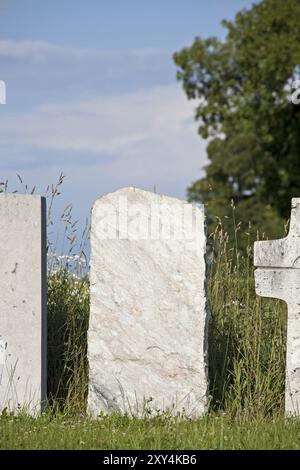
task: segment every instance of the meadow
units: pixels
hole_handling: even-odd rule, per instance
[[[88,228],[80,239],[76,240],[76,225],[72,222],[71,211],[67,209],[63,215],[64,235],[70,248],[67,255],[54,255],[54,247],[49,237],[48,256],[48,407],[40,417],[32,418],[23,413],[13,416],[4,411],[0,418],[0,449],[295,449],[300,448],[300,421],[284,418],[284,387],[287,308],[282,301],[257,297],[254,289],[253,244],[247,231],[242,233],[240,225],[235,226],[235,240],[231,241],[224,231],[220,220],[209,239],[209,257],[208,289],[211,315],[209,329],[209,375],[210,385],[208,414],[201,419],[190,420],[165,414],[154,416],[147,414],[141,419],[128,416],[102,416],[93,420],[86,412],[88,382],[87,335],[89,316],[89,279],[84,248],[88,242]],[[238,240],[240,236],[248,237],[248,249],[239,251]],[[51,213],[54,187],[48,204],[49,235],[52,227]]]

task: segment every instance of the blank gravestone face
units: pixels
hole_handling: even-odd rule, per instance
[[[0,194],[0,410],[6,408],[10,411],[15,411],[23,407],[31,414],[39,411],[46,394],[46,285],[45,245],[46,241],[45,222],[45,199],[38,196],[9,194]]]
[[[126,188],[107,195],[96,201],[92,212],[90,292],[91,296],[90,320],[88,338],[88,353],[90,370],[88,403],[89,411],[96,415],[101,411],[106,413],[113,411],[140,415],[144,412],[170,411],[174,414],[179,412],[191,417],[201,416],[205,412],[207,388],[206,364],[207,334],[207,309],[205,285],[205,256],[206,244],[203,207],[198,208],[176,199],[133,188]]]
[[[288,236],[282,239],[270,241],[263,241],[255,242],[254,249],[254,263],[258,268],[255,272],[256,290],[257,294],[268,297],[272,297],[284,300],[287,304],[288,308],[287,343],[286,366],[285,409],[287,415],[296,415],[300,416],[300,199],[295,197],[292,201],[292,206],[290,222],[290,228]]]

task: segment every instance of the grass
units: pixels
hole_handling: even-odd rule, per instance
[[[230,242],[220,223],[216,230],[211,237],[211,244],[217,251],[212,262],[209,281],[209,295],[212,312],[209,333],[209,353],[211,405],[212,410],[222,410],[233,418],[238,417],[253,419],[268,417],[275,418],[282,416],[284,412],[284,399],[286,328],[287,311],[286,306],[282,301],[258,297],[255,293],[252,248],[253,244],[249,242],[247,251],[243,255],[239,252],[236,245],[230,247]]]
[[[67,417],[60,413],[54,417],[49,414],[36,419],[25,416],[14,417],[6,416],[0,418],[0,449],[138,449],[216,449],[220,450],[229,449],[241,450],[250,449],[300,449],[300,422],[295,420],[284,421],[280,418],[272,420],[237,421],[227,417],[210,416],[194,421],[177,420],[162,416],[149,419],[133,419],[114,415],[93,420],[87,417]]]
[[[48,276],[48,357],[47,372],[48,380],[47,386],[49,405],[65,412],[84,412],[86,407],[88,374],[87,347],[87,334],[89,314],[89,285],[87,277],[77,277],[74,273],[70,273],[66,268],[60,268]]]
[[[231,243],[220,222],[209,238],[210,254],[208,288],[211,313],[209,332],[209,412],[204,418],[193,421],[171,418],[167,416],[149,417],[142,419],[115,416],[103,417],[93,421],[86,413],[88,379],[87,348],[87,333],[89,313],[89,285],[87,273],[83,268],[84,260],[84,242],[76,243],[76,225],[72,220],[70,208],[63,212],[64,234],[70,247],[67,256],[63,255],[53,258],[53,244],[49,242],[48,305],[48,409],[44,415],[35,419],[22,414],[18,416],[8,416],[4,413],[0,419],[0,448],[19,449],[148,449],[295,449],[300,448],[300,421],[284,420],[284,386],[286,334],[286,307],[283,302],[272,299],[260,298],[255,295],[252,244],[249,234],[248,248],[245,253],[240,253],[238,245],[240,226],[235,224],[233,207],[233,223],[235,227],[235,240]],[[50,193],[50,208],[59,189],[63,177]],[[47,220],[53,221],[50,213]],[[77,256],[73,251],[77,245]]]

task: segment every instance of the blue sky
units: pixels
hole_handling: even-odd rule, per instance
[[[29,186],[36,185],[40,194],[63,172],[67,178],[57,206],[58,211],[69,203],[73,204],[76,217],[83,221],[87,216],[93,201],[105,193],[130,185],[152,190],[155,185],[159,192],[184,199],[187,186],[203,174],[203,166],[206,162],[205,144],[197,134],[197,125],[192,117],[196,103],[187,101],[180,84],[175,81],[176,70],[171,53],[191,44],[195,36],[212,36],[224,37],[224,31],[220,24],[222,19],[232,19],[239,9],[252,6],[249,0],[110,0],[0,0],[0,79],[5,80],[7,88],[7,105],[0,105],[0,181],[9,179],[12,189],[17,186],[16,173],[20,174]]]

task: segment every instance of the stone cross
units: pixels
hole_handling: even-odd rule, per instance
[[[45,199],[38,196],[1,193],[0,198],[0,411],[6,408],[8,412],[14,412],[22,409],[31,414],[39,413],[42,404],[46,398],[46,347],[47,341],[46,314],[46,210]]]
[[[125,188],[97,199],[92,212],[90,284],[91,302],[88,338],[89,382],[88,409],[93,414],[114,412],[135,415],[165,411],[196,417],[205,413],[207,398],[207,332],[206,267],[205,260],[206,242],[203,205],[198,208],[186,202],[135,188]]]
[[[292,203],[289,234],[285,238],[272,241],[257,241],[254,245],[254,265],[258,267],[255,274],[256,293],[261,296],[278,298],[283,300],[287,303],[288,309],[287,342],[286,367],[285,407],[286,415],[300,415],[300,198],[293,198]]]

